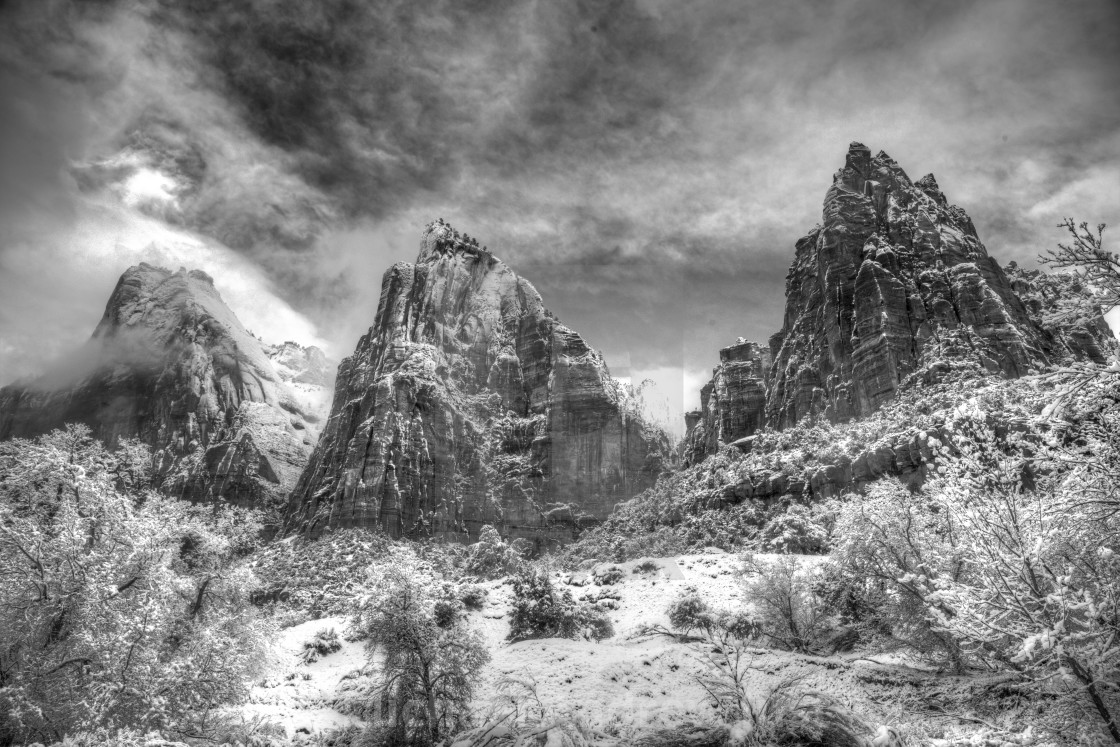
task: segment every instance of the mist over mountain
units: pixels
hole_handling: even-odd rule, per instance
[[[71,424],[81,424],[108,447],[116,449],[135,439],[153,452],[153,482],[170,495],[195,502],[227,502],[264,511],[275,524],[324,422],[333,377],[321,351],[292,344],[268,348],[246,330],[215,289],[213,279],[203,271],[181,268],[176,272],[142,263],[122,274],[90,339],[82,346],[57,361],[41,376],[0,388],[0,439],[38,437]]]

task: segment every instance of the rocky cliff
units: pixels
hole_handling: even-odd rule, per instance
[[[1086,360],[1103,365],[1111,357],[1120,354],[1120,343],[1101,313],[1102,301],[1097,291],[1085,282],[1084,278],[1073,272],[1052,273],[1021,268],[1014,261],[1004,269],[1015,291],[1022,300],[1033,321],[1049,335],[1058,341],[1065,352],[1064,360]]]
[[[322,350],[314,346],[303,346],[291,340],[280,344],[263,344],[263,351],[270,361],[278,377],[295,399],[303,416],[302,424],[306,426],[309,439],[313,444],[316,440],[329,412],[332,401],[336,361],[330,360]]]
[[[670,451],[666,436],[645,424],[596,351],[546,309],[534,287],[477,243],[439,220],[426,228],[417,262],[395,264],[384,276],[378,310],[371,328],[339,368],[332,409],[318,445],[293,494],[287,521],[288,530],[315,537],[327,527],[372,527],[396,536],[476,536],[483,524],[494,524],[505,534],[530,537],[567,536],[573,526],[605,517],[616,503],[652,485]]]
[[[867,415],[894,396],[905,377],[922,369],[935,376],[940,359],[953,356],[971,357],[987,370],[1015,378],[1054,362],[1062,353],[1059,344],[1033,321],[999,264],[987,254],[967,213],[948,202],[931,174],[913,183],[897,163],[883,152],[872,158],[869,148],[854,142],[824,199],[823,223],[797,242],[794,262],[787,279],[786,311],[781,331],[770,340],[774,361],[767,421],[778,428],[792,424],[807,415],[820,414],[834,421]]]
[[[740,338],[736,343],[720,350],[720,363],[713,371],[713,377],[701,390],[701,410],[686,414],[686,434],[683,457],[685,465],[700,462],[706,455],[717,452],[720,444],[731,444],[751,435],[764,426],[766,410],[766,380],[769,373],[771,358],[770,351],[757,343]]]
[[[277,508],[294,485],[312,447],[313,416],[306,415],[290,389],[281,381],[260,342],[247,332],[219,296],[210,277],[199,271],[171,271],[141,263],[123,274],[89,343],[40,379],[0,388],[0,439],[35,436],[71,422],[83,422],[112,447],[123,438],[138,438],[153,448],[161,487],[189,500],[223,499],[242,505]]]
[[[1062,298],[1087,295],[1075,277],[1002,267],[988,254],[965,210],[949,203],[931,174],[913,183],[899,165],[883,151],[873,157],[866,146],[853,142],[825,197],[822,222],[796,243],[794,261],[787,277],[785,313],[781,330],[771,338],[769,356],[747,342],[724,349],[712,380],[702,391],[702,410],[688,415],[684,463],[693,464],[764,427],[787,428],[807,416],[821,416],[835,423],[869,415],[893,398],[906,382],[933,384],[952,368],[967,365],[1012,379],[1070,360],[1102,361],[1118,348],[1098,308],[1089,303],[1063,304]]]

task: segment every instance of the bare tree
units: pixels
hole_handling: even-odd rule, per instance
[[[1054,269],[1072,269],[1080,272],[1093,287],[1104,313],[1120,305],[1120,258],[1114,253],[1103,248],[1103,233],[1107,224],[1098,224],[1094,233],[1087,222],[1075,223],[1072,218],[1067,218],[1057,227],[1066,229],[1071,237],[1069,243],[1059,243],[1058,248],[1048,250],[1039,257],[1040,262]]]

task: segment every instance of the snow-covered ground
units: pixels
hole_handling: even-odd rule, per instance
[[[512,589],[500,580],[484,584],[489,594],[483,609],[471,613],[471,624],[486,637],[492,657],[475,700],[478,716],[506,711],[510,692],[527,697],[530,687],[542,705],[559,717],[577,718],[591,728],[625,740],[627,735],[640,728],[696,721],[714,713],[695,677],[705,670],[704,654],[711,653],[698,644],[680,643],[665,636],[638,636],[643,627],[667,624],[666,607],[686,590],[694,589],[714,608],[730,608],[743,604],[743,590],[737,579],[738,558],[715,550],[704,554],[616,563],[624,571],[618,583],[604,587],[591,583],[593,569],[556,578],[576,596],[600,601],[609,610],[615,628],[615,636],[603,641],[548,639],[507,643]],[[333,707],[366,657],[361,642],[345,642],[346,618],[324,618],[283,630],[270,668],[244,708],[246,716],[261,716],[285,728],[291,738],[358,722]],[[760,700],[780,681],[799,678],[799,687],[827,694],[872,721],[891,725],[905,720],[931,673],[886,658],[865,655],[814,657],[764,650],[753,651],[748,690]],[[310,641],[318,630],[335,628],[342,643],[341,650],[307,666],[298,660],[305,641]],[[651,560],[659,569],[636,574],[632,570],[644,561]]]
[[[352,716],[342,714],[329,704],[334,702],[347,676],[361,666],[364,660],[363,643],[345,641],[346,618],[335,617],[314,620],[282,630],[275,643],[272,656],[258,682],[252,689],[249,702],[241,708],[246,719],[258,718],[284,728],[289,738],[297,739],[301,734],[311,734],[328,731],[359,722]],[[339,634],[340,650],[307,665],[300,659],[305,642],[312,640],[317,632],[326,629],[333,629]]]

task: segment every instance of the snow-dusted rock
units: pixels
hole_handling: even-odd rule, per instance
[[[248,332],[222,300],[209,276],[200,271],[170,271],[143,263],[123,273],[89,342],[38,380],[14,384],[0,390],[0,438],[36,436],[70,422],[83,422],[112,447],[123,438],[138,438],[153,448],[163,487],[172,494],[193,500],[221,499],[259,507],[281,505],[310,452],[309,420],[293,392],[278,376],[260,342]]]
[[[606,516],[615,504],[652,485],[670,451],[666,437],[643,422],[609,373],[601,355],[547,310],[535,288],[477,243],[438,220],[426,228],[417,262],[396,264],[385,274],[374,324],[339,368],[332,411],[316,449],[291,499],[287,530],[315,536],[328,527],[370,527],[398,536],[455,536],[476,538],[482,525],[495,525],[506,535],[531,537],[540,541],[569,536],[571,526]]]

